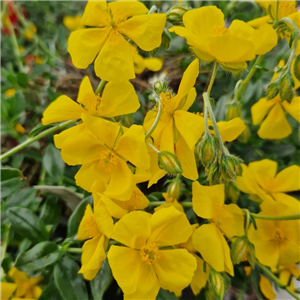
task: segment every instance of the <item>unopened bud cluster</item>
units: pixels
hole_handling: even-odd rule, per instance
[[[156,81],[154,84],[154,89],[155,93],[159,95],[163,92],[166,92],[167,90],[167,83],[164,81]]]
[[[182,22],[182,18],[185,13],[191,9],[189,6],[184,3],[180,4],[178,4],[172,7],[167,13],[167,21],[173,24],[174,25],[178,25]]]

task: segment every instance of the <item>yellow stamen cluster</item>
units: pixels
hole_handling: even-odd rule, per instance
[[[103,103],[102,99],[99,94],[96,95],[92,93],[88,93],[85,95],[84,102],[84,107],[91,115],[96,116],[98,117],[101,110],[103,110]]]
[[[106,151],[102,151],[100,155],[100,164],[105,170],[110,172],[111,171],[115,170],[118,166],[118,162],[119,158],[115,152],[111,150],[104,150]]]
[[[94,217],[92,216],[90,216],[86,218],[84,222],[84,231],[87,238],[91,238],[99,234],[99,230],[98,229],[97,224]]]
[[[172,115],[174,111],[174,101],[172,101],[173,97],[171,92],[162,92],[160,95],[160,100],[162,112],[161,119],[165,118],[168,115]],[[154,110],[158,111],[158,107],[155,107]]]
[[[224,26],[215,25],[212,31],[212,35],[217,36],[222,36],[230,34],[229,30]]]
[[[155,243],[148,243],[142,247],[140,253],[140,254],[142,261],[143,261],[149,265],[151,265],[158,260],[161,256],[161,255],[159,252],[158,245]]]
[[[222,229],[225,230],[228,228],[229,228],[234,225],[234,221],[233,217],[230,212],[226,209],[226,205],[220,205],[217,203],[213,203],[213,206],[214,216],[212,220],[216,225],[217,226],[222,226]],[[221,221],[225,219],[226,219],[226,223]]]
[[[286,238],[284,238],[284,234],[282,230],[280,228],[276,228],[273,233],[273,240],[274,240],[280,243],[280,242],[284,242],[282,241]]]

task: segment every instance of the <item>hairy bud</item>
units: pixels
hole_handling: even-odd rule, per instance
[[[156,92],[159,96],[162,92],[166,92],[167,88],[167,83],[163,81],[156,81],[154,84],[154,88],[155,94]]]
[[[295,77],[300,81],[300,54],[295,58],[294,63],[293,72]]]
[[[205,133],[201,139],[196,146],[196,152],[198,155],[200,160],[204,167],[208,168],[214,161],[216,156],[217,150],[216,144],[214,138],[209,133]]]
[[[178,4],[170,8],[170,9],[167,13],[167,21],[173,24],[173,25],[177,25],[181,23],[182,22],[182,18],[185,13],[191,9],[190,7],[183,3],[182,4]]]
[[[239,102],[235,101],[230,103],[227,106],[226,116],[226,120],[229,121],[237,117],[241,117],[241,104]]]
[[[178,174],[182,173],[182,168],[180,163],[177,158],[173,153],[166,151],[161,151],[158,155],[158,164],[160,168],[166,171],[170,174]]]
[[[210,271],[209,278],[209,282],[212,289],[215,295],[218,299],[223,299],[226,289],[229,287],[230,283],[230,282],[229,278],[225,275],[224,276],[218,272],[212,269]]]
[[[294,81],[290,73],[285,73],[281,78],[279,82],[279,90],[280,96],[282,101],[286,101],[285,100],[290,103],[292,100],[294,96],[294,91],[293,89],[294,85]]]
[[[173,199],[177,199],[178,200],[180,196],[181,192],[181,183],[179,179],[177,178],[171,180],[168,186],[167,191],[168,196]]]
[[[275,98],[279,93],[279,86],[278,81],[273,81],[275,82],[270,83],[267,88],[266,91],[266,96],[267,100],[269,100]]]
[[[237,187],[236,183],[232,181],[230,181],[225,183],[225,191],[226,197],[230,199],[233,203],[236,203],[239,197],[240,193],[239,189]]]

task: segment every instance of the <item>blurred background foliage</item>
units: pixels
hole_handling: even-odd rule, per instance
[[[68,299],[122,299],[122,293],[113,279],[106,261],[96,278],[88,284],[78,273],[80,262],[80,253],[73,253],[67,248],[82,245],[74,238],[87,203],[92,203],[91,196],[75,184],[74,176],[79,167],[72,167],[65,165],[60,156],[60,151],[55,148],[52,134],[32,144],[21,151],[2,161],[1,178],[2,199],[1,206],[1,217],[2,279],[8,279],[6,275],[14,264],[31,276],[43,275],[43,293],[39,299],[51,300]],[[78,70],[73,66],[67,51],[68,36],[70,32],[63,24],[64,16],[82,15],[86,2],[82,1],[19,1],[10,6],[1,1],[2,28],[1,59],[1,135],[2,154],[46,128],[40,125],[41,116],[46,107],[61,94],[65,94],[75,100],[81,80],[87,74],[95,88],[100,80],[95,77],[92,64],[87,70]],[[299,164],[299,131],[296,121],[288,115],[289,121],[293,128],[293,134],[283,140],[275,141],[262,140],[257,135],[258,126],[253,126],[251,122],[250,107],[264,95],[266,85],[270,82],[275,68],[281,59],[286,59],[289,53],[288,44],[282,40],[276,48],[266,55],[243,95],[241,99],[243,106],[243,118],[250,128],[249,139],[245,142],[242,138],[227,145],[231,152],[239,156],[247,163],[265,158],[276,160],[280,170],[290,165]],[[164,59],[163,69],[157,73],[146,70],[132,81],[140,100],[141,107],[135,114],[121,117],[124,125],[128,126],[133,123],[142,124],[146,112],[153,107],[148,98],[152,92],[153,83],[159,78],[167,81],[170,88],[177,91],[183,72],[193,59],[184,39],[172,34],[169,49],[159,48],[155,55]],[[190,1],[189,5],[196,8],[206,5],[217,5],[223,12],[227,23],[234,19],[247,21],[262,16],[262,11],[255,2],[241,1]],[[225,104],[231,99],[236,82],[247,75],[245,71],[239,77],[219,70],[211,95],[215,100],[215,112],[218,120],[225,120]],[[257,285],[251,285],[242,265],[236,266],[236,277],[232,279],[232,285],[227,296],[236,299],[248,293],[248,299],[264,299]],[[207,87],[212,65],[202,64],[200,70],[199,79],[196,84],[198,97],[190,110],[195,112],[202,111],[203,102],[201,96]],[[152,202],[163,199],[162,194],[166,189],[166,180],[162,180],[148,191],[143,183],[141,188]],[[176,1],[144,1],[148,8],[155,4],[161,12],[166,12]],[[250,211],[258,212],[258,206],[245,195],[241,195],[238,201],[239,207],[248,207]],[[16,46],[4,21],[9,13],[17,44]],[[191,182],[184,179],[185,189],[181,200],[191,198]],[[205,299],[203,293],[194,297],[188,287],[183,293],[182,299]],[[161,289],[158,300],[177,299],[174,295]],[[186,211],[188,219],[196,219],[194,212],[190,209]],[[64,286],[68,286],[73,289],[73,294],[66,294]],[[19,58],[12,49],[12,45],[18,48]],[[199,182],[205,180],[203,170]],[[150,56],[145,52],[140,52],[144,57]],[[18,9],[20,16],[14,12],[14,8]],[[258,279],[252,278],[252,282],[258,282]],[[252,276],[259,278],[255,271]]]

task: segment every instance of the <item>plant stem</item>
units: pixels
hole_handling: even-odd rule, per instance
[[[249,210],[245,209],[247,210],[244,210],[246,215],[246,219],[245,230],[245,235],[248,236],[248,231],[250,223],[250,214]]]
[[[1,161],[6,158],[7,158],[24,148],[36,141],[46,136],[51,133],[53,133],[70,125],[76,124],[77,120],[70,120],[63,123],[57,125],[48,129],[41,133],[33,137],[28,139],[22,143],[15,147],[11,149],[2,155],[0,157],[0,161]]]
[[[159,153],[161,152],[150,143],[148,142],[145,143],[157,153]]]
[[[243,80],[241,84],[238,80],[238,82],[240,85],[239,89],[237,91],[234,97],[236,102],[239,99],[242,92],[247,86],[250,80],[256,71],[257,70],[256,65],[260,63],[262,60],[264,56],[265,55],[259,55],[256,60],[250,71],[245,79],[246,80]]]
[[[206,92],[207,92],[208,96],[210,96],[210,94],[213,84],[215,80],[215,79],[217,72],[218,64],[215,60],[213,67],[212,75],[211,76],[209,85]]]
[[[101,80],[95,92],[96,95],[100,93],[104,87],[106,83],[106,81],[102,80]]]
[[[277,286],[281,288],[286,290],[289,294],[295,298],[295,299],[300,300],[300,298],[292,291],[279,280],[271,271],[256,260],[256,265],[275,282]]]
[[[222,137],[221,137],[217,124],[212,108],[210,103],[208,94],[205,92],[204,94],[203,92],[203,97],[205,105],[205,108],[207,108],[209,113],[210,119],[213,125],[216,137],[218,138],[220,145],[223,145]]]
[[[8,16],[7,17],[7,26],[9,33],[10,38],[12,45],[13,51],[16,58],[17,65],[20,72],[22,72],[24,68],[22,62],[19,50],[19,48],[16,36],[14,30],[14,29]]]
[[[154,122],[148,132],[147,132],[145,136],[145,140],[146,140],[150,137],[152,133],[155,129],[159,122],[162,112],[161,104],[160,100],[156,101],[158,102],[158,110],[156,118]]]
[[[69,248],[65,249],[67,251],[65,252],[74,253],[82,253],[82,249],[80,248]]]
[[[150,207],[154,206],[158,206],[168,203],[164,201],[151,201],[153,202],[149,202],[148,206]]]
[[[278,216],[261,215],[260,214],[250,213],[251,216],[257,219],[272,220],[296,220],[300,219],[300,213],[292,215]]]

